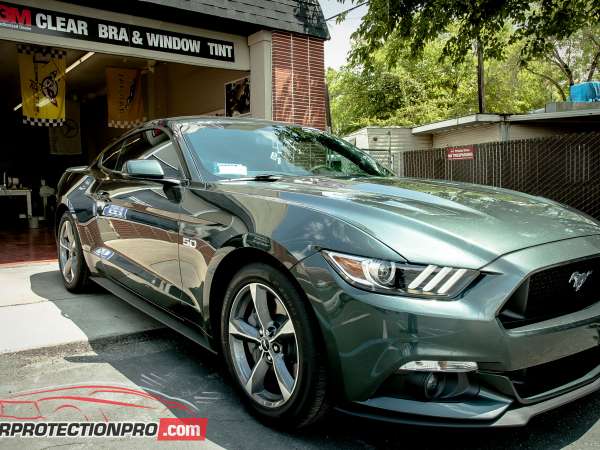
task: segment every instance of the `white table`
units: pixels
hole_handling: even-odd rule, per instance
[[[5,196],[25,196],[27,204],[27,217],[29,220],[32,216],[31,189],[8,189],[0,188],[0,197]]]

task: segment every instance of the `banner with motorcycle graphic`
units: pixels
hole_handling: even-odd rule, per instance
[[[22,101],[23,123],[38,126],[62,126],[65,119],[65,81],[66,51],[49,47],[42,47],[26,45],[18,45],[18,55]]]
[[[137,69],[117,68],[106,68],[107,91],[108,111],[108,126],[114,128],[131,128],[139,125],[145,121],[144,112],[144,108],[141,85],[141,71]]]

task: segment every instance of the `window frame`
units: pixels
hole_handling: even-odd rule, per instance
[[[106,173],[113,173],[118,172],[105,166],[104,161],[106,154],[112,149],[118,146],[119,158],[123,143],[126,137],[129,133],[127,134],[118,138],[116,142],[108,145],[100,154],[98,160],[98,167]],[[117,162],[118,164],[118,157]]]
[[[157,129],[165,133],[173,146],[181,167],[182,176],[176,179],[184,181],[188,181],[191,179],[190,172],[178,141],[168,127],[156,125],[150,125],[132,130],[124,134],[115,142],[102,151],[98,160],[98,167],[108,175],[113,178],[117,178],[122,179],[124,174],[123,170],[115,170],[105,167],[103,164],[104,157],[107,152],[118,145],[119,147],[119,158],[117,162],[117,165],[120,159],[123,146],[126,141],[137,134],[140,134],[152,130]]]

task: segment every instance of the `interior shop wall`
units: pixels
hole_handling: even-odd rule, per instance
[[[198,67],[180,64],[160,63],[155,66],[153,73],[149,71],[143,74],[143,90],[146,94],[144,99],[145,113],[148,119],[186,115],[196,115],[210,113],[224,108],[224,83],[247,76],[250,72]],[[103,93],[93,98],[86,98],[81,101],[81,127],[82,145],[86,158],[85,164],[91,162],[100,151],[128,130],[107,127],[107,96]]]
[[[49,152],[49,131],[47,127],[35,127],[22,124],[22,115],[13,112],[12,108],[1,108],[0,119],[6,132],[3,137],[0,155],[0,178],[6,172],[8,177],[19,179],[19,183],[32,190],[32,202],[35,216],[41,214],[41,200],[38,194],[42,178],[50,187],[56,187],[60,177],[67,167],[87,164],[88,156],[83,147],[83,153],[78,155],[54,155]],[[20,212],[25,212],[22,200],[6,197],[0,200],[0,208],[10,210],[16,209]],[[17,214],[3,214],[3,220],[17,219]]]
[[[154,93],[154,99],[150,94],[149,103],[150,117],[158,117],[205,114],[224,109],[225,99],[225,92],[224,83],[250,75],[248,71],[238,71],[222,69],[198,67],[180,64],[169,63],[157,65],[153,74],[149,74],[148,86]]]
[[[106,95],[100,95],[84,100],[81,104],[81,125],[82,147],[87,154],[88,158],[87,163],[91,162],[108,144],[123,134],[127,130],[123,129],[109,128],[107,125],[107,99]]]

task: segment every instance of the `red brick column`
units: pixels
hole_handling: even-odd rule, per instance
[[[324,63],[324,41],[321,39],[281,32],[272,32],[272,69],[273,91],[272,95],[273,115],[273,120],[310,126],[322,129],[326,128],[326,97]]]

